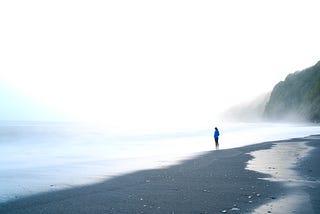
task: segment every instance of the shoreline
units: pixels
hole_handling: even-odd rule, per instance
[[[116,177],[97,184],[40,194],[0,204],[0,212],[7,213],[133,213],[250,213],[259,213],[256,209],[282,199],[284,195],[290,194],[290,189],[282,183],[263,179],[271,176],[246,169],[248,161],[253,159],[252,152],[264,150],[268,151],[276,144],[280,144],[284,142],[304,142],[314,148],[307,157],[298,162],[295,168],[306,181],[313,181],[311,185],[305,185],[298,187],[310,197],[311,208],[315,213],[320,210],[319,204],[317,199],[320,194],[316,187],[319,187],[319,178],[320,172],[317,168],[317,161],[320,157],[320,136],[301,138],[261,143],[238,148],[215,151],[211,151],[176,165],[165,168],[140,171]],[[271,213],[282,213],[272,208]]]
[[[296,138],[284,141],[276,142],[274,144],[270,150],[260,150],[252,153],[254,158],[248,162],[248,169],[257,171],[271,176],[262,178],[271,181],[282,183],[285,189],[279,197],[255,209],[252,213],[277,213],[281,214],[292,213],[318,213],[320,208],[314,207],[318,204],[311,201],[311,197],[310,190],[314,190],[320,184],[319,179],[319,173],[310,174],[313,170],[317,168],[314,164],[318,163],[315,159],[319,154],[319,136],[310,136],[306,138]],[[308,166],[304,163],[312,163],[314,166]],[[313,198],[317,198],[320,194],[315,194]]]

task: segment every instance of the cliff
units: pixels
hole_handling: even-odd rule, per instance
[[[320,122],[320,61],[313,66],[302,71],[298,71],[292,74],[289,74],[284,81],[279,82],[273,89],[270,98],[265,107],[263,115],[267,119],[275,120],[298,121],[304,120],[314,122]]]
[[[245,102],[232,107],[228,109],[223,113],[222,117],[227,120],[230,121],[253,122],[257,122],[262,121],[265,108],[265,106],[269,99],[270,95],[270,93],[265,93],[267,94],[263,94],[248,102]]]

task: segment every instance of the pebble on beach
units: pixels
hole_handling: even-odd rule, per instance
[[[233,211],[240,211],[240,209],[236,207],[235,207],[229,210]]]

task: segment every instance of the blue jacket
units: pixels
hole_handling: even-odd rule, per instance
[[[220,135],[218,130],[215,130],[214,134],[214,138],[218,138],[219,136]]]

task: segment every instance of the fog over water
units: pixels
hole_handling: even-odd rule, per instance
[[[0,202],[6,201],[41,192],[69,188],[101,181],[122,174],[138,170],[170,166],[177,162],[214,149],[213,130],[198,130],[173,133],[161,133],[145,135],[112,134],[101,128],[81,124],[61,123],[26,122],[1,122],[0,127]],[[220,148],[223,149],[243,146],[265,141],[286,139],[288,138],[306,136],[319,133],[319,127],[308,124],[244,124],[222,124],[220,128],[221,135],[220,140]]]

